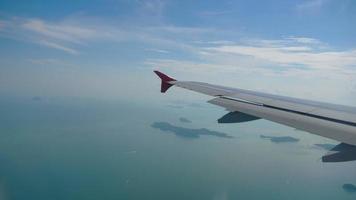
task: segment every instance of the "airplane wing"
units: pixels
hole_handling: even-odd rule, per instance
[[[246,90],[215,85],[200,82],[186,81],[178,81],[158,71],[154,71],[161,79],[161,92],[165,93],[172,85],[215,97],[207,102],[226,108],[230,112],[218,120],[219,123],[236,123],[256,120],[261,118],[289,126],[301,130],[336,140],[349,145],[356,145],[356,108],[352,107],[332,104],[281,96]]]

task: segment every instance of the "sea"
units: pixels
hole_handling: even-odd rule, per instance
[[[264,120],[258,120],[245,123],[218,124],[217,120],[228,112],[223,109],[199,100],[191,102],[183,99],[175,101],[153,102],[121,100],[101,100],[89,98],[54,97],[24,97],[2,98],[0,102],[0,200],[81,200],[94,199],[98,200],[125,199],[149,200],[187,200],[268,199],[277,200],[356,199],[356,162],[330,163],[323,163],[320,158],[339,142]]]

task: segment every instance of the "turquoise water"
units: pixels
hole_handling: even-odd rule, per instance
[[[343,184],[356,184],[356,162],[326,164],[321,162],[320,158],[327,151],[313,144],[337,144],[337,142],[262,120],[244,124],[234,124],[222,125],[216,123],[216,119],[225,114],[224,110],[204,103],[194,104],[175,102],[168,104],[151,104],[127,102],[101,101],[82,99],[33,99],[19,98],[0,101],[0,199],[173,199],[314,199],[356,199],[356,192],[343,189]],[[193,137],[178,134],[155,127],[158,122],[163,123],[176,130],[199,135]],[[292,137],[298,139],[291,142],[277,142],[261,137],[261,135],[271,137]],[[184,123],[179,118],[185,118],[192,123]],[[222,133],[232,137],[220,137]]]

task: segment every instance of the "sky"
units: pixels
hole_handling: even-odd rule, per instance
[[[356,106],[356,2],[352,0],[307,0],[237,1],[225,0],[213,1],[199,0],[195,1],[185,0],[79,0],[75,1],[35,0],[28,1],[0,0],[0,97],[15,96],[84,97],[110,99],[141,99],[154,101],[159,91],[159,82],[151,70],[158,69],[171,75],[179,80],[194,80],[284,95]]]

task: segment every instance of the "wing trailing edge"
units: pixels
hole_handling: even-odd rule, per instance
[[[239,123],[252,121],[260,119],[259,117],[251,116],[253,115],[248,115],[248,114],[236,111],[232,112],[230,112],[226,114],[219,119],[218,118],[218,123]]]

